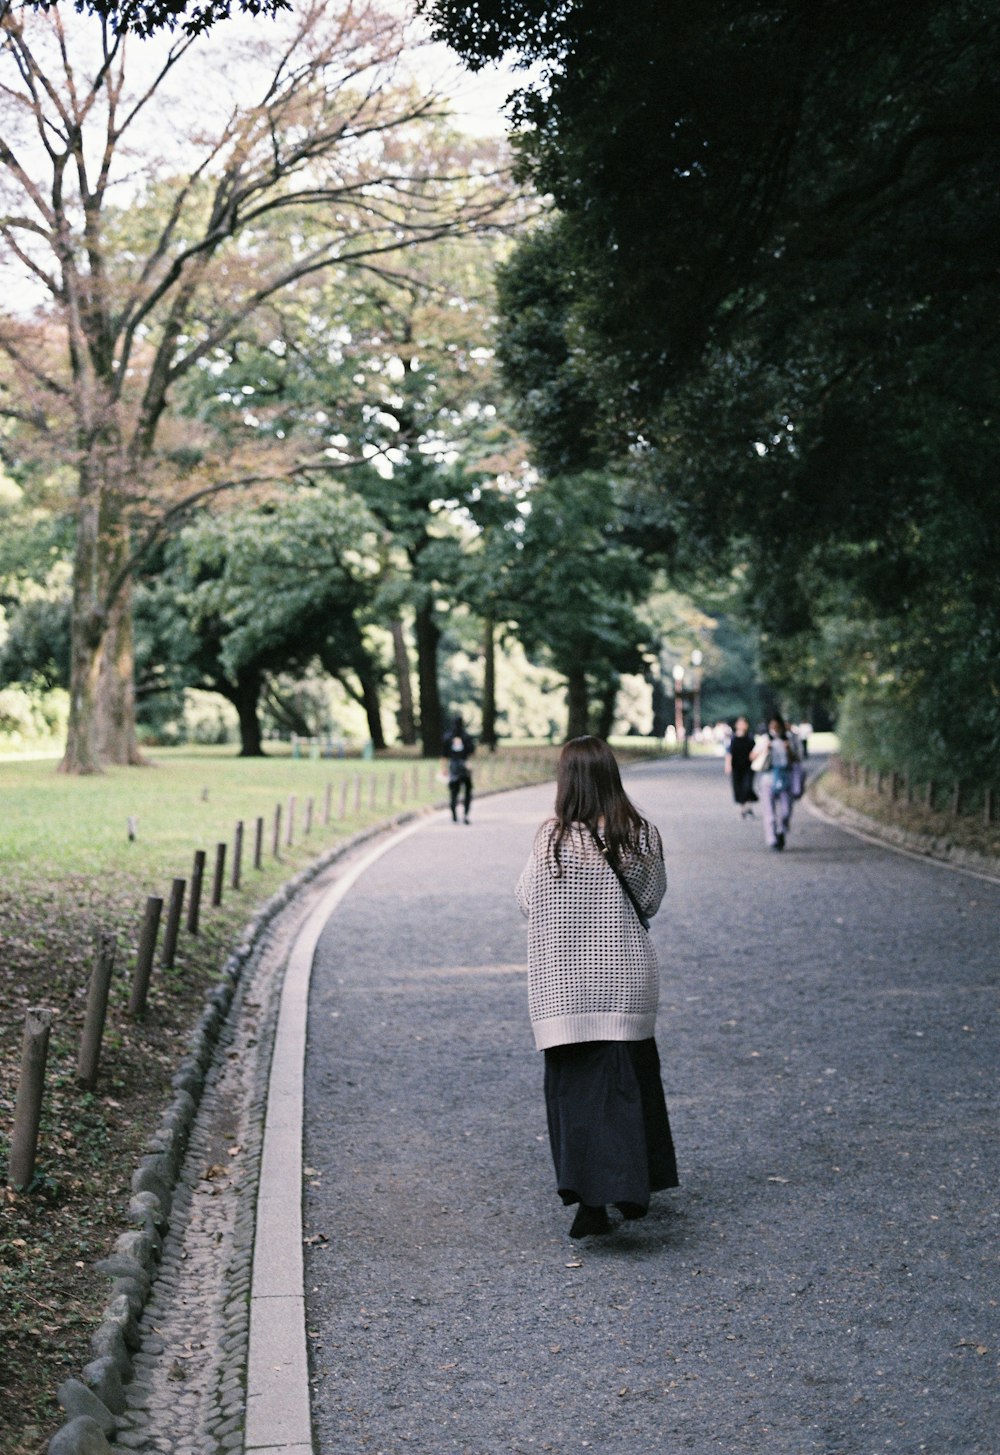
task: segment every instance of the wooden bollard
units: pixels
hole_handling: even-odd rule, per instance
[[[308,837],[311,833],[314,810],[314,801],[313,797],[309,797],[306,804],[306,808],[304,828],[304,836]]]
[[[235,890],[239,890],[241,882],[243,842],[244,836],[244,822],[240,819],[235,826],[234,835],[233,858],[231,876],[231,887]]]
[[[393,805],[395,786],[395,773],[390,773],[387,786],[387,807],[391,810]]]
[[[369,804],[370,810],[374,812],[377,806],[377,779],[373,771],[369,784]]]
[[[187,918],[187,929],[190,934],[197,935],[199,931],[200,908],[206,859],[206,854],[204,850],[197,850],[194,855]]]
[[[21,1064],[9,1161],[8,1182],[15,1189],[25,1189],[31,1183],[34,1173],[52,1011],[40,1008],[29,1008],[26,1012]]]
[[[414,764],[412,771],[412,791],[414,799],[419,796],[419,764]]]
[[[951,811],[954,816],[958,816],[961,811],[961,807],[962,787],[960,782],[955,782],[952,792],[951,799]]]
[[[262,866],[262,856],[264,825],[264,820],[262,816],[258,816],[255,822],[255,826],[253,856],[253,866],[255,870],[260,870]]]
[[[282,817],[282,806],[278,804],[275,809],[273,824],[272,843],[272,856],[276,859],[280,858],[281,827]]]
[[[160,896],[149,896],[147,900],[139,942],[128,1009],[130,1015],[136,1017],[141,1016],[145,1010],[163,902]]]
[[[332,781],[327,783],[325,788],[323,818],[323,822],[324,826],[329,825],[331,820],[332,806],[332,796],[333,786]]]
[[[96,1085],[99,1061],[111,981],[116,951],[115,937],[110,932],[100,932],[97,938],[94,966],[91,975],[78,1057],[76,1080],[81,1089],[91,1090]]]
[[[348,787],[348,782],[346,778],[342,782],[339,803],[339,818],[342,819],[346,816]]]
[[[925,806],[928,810],[933,810],[934,804],[934,785],[933,781],[928,781],[925,786],[924,798]]]
[[[225,842],[217,842],[211,902],[213,908],[222,905],[227,847]]]
[[[177,945],[187,881],[182,878],[173,878],[167,916],[161,962],[163,968],[172,968],[175,962]]]
[[[287,828],[285,837],[286,847],[292,847],[294,839],[294,823],[296,803],[296,797],[293,795],[289,797],[288,804]]]
[[[355,778],[354,807],[355,814],[360,814],[362,803],[362,781],[359,773]]]
[[[994,816],[994,790],[989,785],[984,790],[983,815],[983,822],[986,827],[991,827]]]

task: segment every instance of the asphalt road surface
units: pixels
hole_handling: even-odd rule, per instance
[[[663,832],[670,887],[653,929],[662,974],[658,1042],[683,1186],[654,1197],[649,1216],[600,1239],[569,1241],[571,1214],[557,1199],[546,1137],[541,1058],[534,1050],[526,1010],[524,929],[512,888],[554,794],[550,786],[476,801],[469,828],[437,818],[370,867],[326,926],[313,974],[306,1080],[306,1285],[315,1443],[319,1455],[467,1452],[766,1452],[770,1455],[994,1455],[999,1449],[998,939],[1000,887],[880,849],[797,809],[786,853],[766,851],[760,820],[740,822],[717,761],[647,764],[626,775],[630,795]]]

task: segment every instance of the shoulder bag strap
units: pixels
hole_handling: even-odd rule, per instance
[[[597,847],[615,876],[618,880],[625,895],[632,906],[643,929],[648,931],[650,927],[650,921],[641,908],[631,888],[617,867],[611,860],[608,854],[607,847],[597,832],[591,828],[590,832]]]

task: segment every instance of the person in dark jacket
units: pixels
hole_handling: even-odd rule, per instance
[[[458,822],[458,803],[462,794],[464,822],[469,823],[473,784],[472,776],[467,761],[475,752],[474,741],[466,731],[461,715],[455,715],[450,730],[444,736],[442,743],[442,755],[446,761],[452,820]]]
[[[754,788],[754,772],[749,760],[755,744],[750,732],[748,719],[742,715],[736,720],[734,733],[730,739],[725,758],[725,772],[731,779],[734,800],[740,811],[741,818],[753,817],[752,804],[759,800]]]

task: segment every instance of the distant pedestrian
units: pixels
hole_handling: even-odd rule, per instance
[[[458,804],[462,796],[464,823],[469,824],[473,782],[468,760],[475,752],[474,742],[466,730],[461,715],[455,715],[449,732],[445,734],[442,743],[442,754],[445,759],[449,790],[451,816],[454,822],[458,823]]]
[[[775,713],[769,721],[767,735],[755,745],[751,761],[759,775],[758,780],[763,800],[765,841],[768,847],[777,851],[784,850],[791,823],[793,800],[793,767],[797,759],[796,747],[781,716]]]
[[[753,803],[759,802],[754,787],[754,771],[750,761],[755,742],[750,734],[749,721],[744,715],[736,719],[734,731],[729,741],[725,758],[725,772],[731,779],[734,800],[740,811],[741,818],[753,817]]]
[[[648,934],[648,920],[658,909],[667,886],[659,831],[641,816],[624,791],[616,759],[604,740],[589,735],[568,741],[560,754],[554,816],[542,824],[516,888],[517,903],[528,920],[528,1000],[535,1045],[545,1056],[545,1093],[549,1135],[559,1195],[565,1205],[580,1204],[569,1234],[574,1238],[610,1232],[607,1204],[614,1204],[627,1220],[645,1216],[652,1192],[679,1185],[654,1033],[658,999],[658,962]]]

